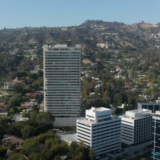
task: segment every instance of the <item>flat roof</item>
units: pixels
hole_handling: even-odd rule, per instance
[[[84,118],[82,119],[76,119],[81,121],[82,121],[82,122],[90,124],[94,124],[102,122],[103,122],[105,121],[96,122],[90,121]],[[110,119],[109,119],[106,121],[114,119],[118,119],[119,117],[112,115],[111,115]]]
[[[134,113],[143,113],[150,112],[150,110],[146,109],[139,109],[135,110],[126,111],[129,113],[129,112]]]
[[[153,113],[153,117],[155,117],[160,118],[160,115],[154,114]]]
[[[67,46],[67,44],[57,44],[53,45],[43,45],[43,48],[47,49],[51,49],[54,48],[52,49],[59,48],[63,48],[61,49],[65,48],[63,49],[68,48],[81,48],[81,45],[79,44],[74,45],[76,46]]]
[[[102,107],[97,107],[99,108],[92,107],[93,108],[87,110],[91,111],[90,110],[94,111],[93,110],[97,112],[110,111],[111,111],[111,109]]]
[[[98,122],[88,121],[88,120],[84,118],[85,119],[77,119],[79,120],[86,123],[93,124],[97,123]]]
[[[158,103],[154,102],[139,102],[137,103],[146,105],[148,104],[149,105],[160,105]]]
[[[132,119],[139,119],[153,115],[152,114],[152,112],[150,110],[146,109],[136,109],[138,110],[133,110],[127,111],[126,110],[125,115],[119,116],[122,117]]]
[[[72,141],[76,141],[76,134],[74,133],[65,133],[67,132],[63,133],[64,132],[60,133],[55,133],[60,136],[61,140],[65,141],[69,143],[74,142]]]

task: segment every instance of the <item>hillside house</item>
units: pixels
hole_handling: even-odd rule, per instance
[[[9,137],[2,139],[2,143],[5,145],[7,145],[11,143],[14,144],[19,144],[21,146],[23,144],[24,140],[18,137],[14,136],[9,136]]]
[[[29,108],[33,108],[36,104],[37,106],[37,101],[34,99],[29,99],[31,100],[21,103],[21,107]]]
[[[97,63],[91,63],[91,65],[94,69],[95,68],[97,67]]]
[[[95,46],[102,48],[108,48],[108,45],[103,43],[97,43],[97,45]]]
[[[153,83],[151,82],[147,82],[147,87],[153,87]]]
[[[13,90],[13,85],[14,87],[15,82],[5,82],[4,85],[4,89],[9,90]]]
[[[30,93],[26,93],[25,96],[27,96],[29,98],[34,98],[34,99],[38,96],[42,96],[44,94],[40,93],[34,92],[33,93],[29,92]]]
[[[6,112],[6,104],[3,102],[1,102],[0,105],[0,112]]]
[[[18,80],[18,77],[15,78],[15,79],[10,82],[5,82],[4,85],[4,89],[9,90],[13,90],[15,84],[18,83],[22,85],[24,87],[25,87],[25,83],[22,81]]]
[[[23,122],[29,120],[29,118],[27,117],[22,117],[22,114],[18,115],[14,115],[12,119],[13,122]]]

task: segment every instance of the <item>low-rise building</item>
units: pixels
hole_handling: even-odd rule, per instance
[[[138,105],[138,109],[148,109],[152,111],[152,113],[154,113],[159,110],[160,110],[160,100],[156,100],[156,102],[155,103],[151,102],[139,102]]]
[[[25,96],[29,98],[36,98],[38,96],[42,96],[43,94],[39,92],[28,92],[30,93],[26,93]]]
[[[103,47],[108,48],[108,45],[103,43],[97,43],[97,45],[96,46],[101,48],[105,48]]]
[[[1,102],[0,105],[0,112],[6,112],[7,108],[6,110],[6,104],[3,102]]]
[[[22,115],[14,115],[12,119],[13,122],[21,122],[29,120],[29,118],[27,117],[22,117]]]
[[[23,102],[22,101],[21,106],[27,108],[31,108],[35,106],[36,104],[37,106],[37,102],[36,99],[30,99],[29,101]]]
[[[91,63],[91,65],[93,68],[97,67],[97,63]]]
[[[106,108],[101,107],[97,108],[92,107],[91,109],[86,110],[86,114],[85,118],[77,119],[77,142],[82,142],[86,145],[87,145],[95,152],[96,156],[107,155],[112,152],[116,152],[121,150],[121,130],[120,132],[121,124],[121,120],[119,117],[113,116],[111,114],[111,110]]]
[[[19,144],[21,146],[23,144],[24,140],[18,137],[11,135],[13,136],[10,136],[6,138],[2,139],[2,143],[5,145],[7,145],[11,143],[14,144]]]
[[[4,89],[9,90],[13,90],[13,85],[14,87],[15,82],[5,82],[4,85]]]
[[[10,82],[5,82],[4,85],[4,89],[9,90],[13,90],[15,84],[19,83],[20,84],[24,87],[25,87],[25,83],[22,81],[18,80],[18,77],[17,77]]]
[[[144,109],[139,109],[137,110],[126,111],[125,114],[125,115],[120,116],[121,118],[121,141],[126,144],[130,145],[135,144],[146,141],[151,140],[151,129],[152,121],[151,123],[152,117],[152,112],[150,110]]]

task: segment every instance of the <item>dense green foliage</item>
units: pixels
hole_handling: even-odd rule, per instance
[[[9,159],[18,158],[22,158],[25,156],[29,158],[29,160],[59,160],[61,155],[62,156],[65,155],[69,155],[70,159],[75,160],[95,160],[95,156],[93,152],[87,147],[82,144],[83,143],[78,144],[77,142],[72,142],[70,146],[63,142],[62,143],[58,135],[53,132],[55,131],[49,130],[49,131],[38,136],[32,139],[28,139],[23,143],[22,150],[18,153],[13,153],[13,155],[9,157],[11,158]]]
[[[21,137],[22,139],[26,139],[31,137],[34,136],[38,135],[47,131],[50,129],[53,129],[53,125],[54,119],[53,115],[49,112],[38,113],[36,112],[29,112],[28,115],[29,119],[28,121],[13,123],[8,123],[12,121],[8,118],[0,118],[0,137],[1,139],[3,135],[7,133],[12,134],[18,137]]]

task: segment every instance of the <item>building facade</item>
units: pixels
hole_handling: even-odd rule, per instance
[[[152,112],[150,110],[144,109],[139,109],[137,110],[126,111],[125,114],[126,115],[121,116],[121,141],[126,144],[130,145],[139,143],[144,142],[150,140],[151,140],[151,136],[152,136],[151,132],[152,120]]]
[[[44,75],[44,111],[50,111],[55,117],[55,126],[75,126],[76,124],[76,117],[80,116],[81,100],[81,83],[80,79],[81,75],[80,68],[81,70],[81,47],[80,45],[76,45],[76,47],[67,47],[67,45],[56,45],[52,46],[44,45],[43,48],[43,53]]]
[[[96,156],[106,155],[106,156],[110,153],[116,152],[121,150],[121,119],[115,116],[112,116],[111,114],[111,110],[103,107],[97,108],[92,107],[91,109],[87,110],[86,109],[86,114],[85,118],[81,119],[77,119],[77,142],[82,142],[86,145],[87,145],[95,152]]]
[[[154,113],[159,110],[160,110],[160,100],[156,100],[156,102],[155,103],[147,102],[139,102],[138,105],[138,109],[148,109],[152,111],[152,113]]]
[[[160,158],[160,111],[156,111],[156,112],[157,113],[153,114],[152,121],[152,147],[151,156],[153,160],[159,160]]]
[[[5,82],[4,85],[4,89],[9,90],[13,90],[14,86],[15,83],[13,82]]]

